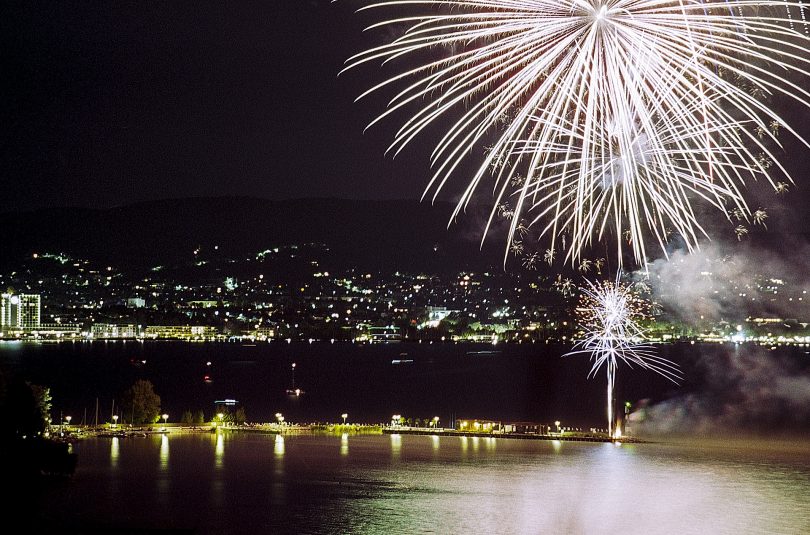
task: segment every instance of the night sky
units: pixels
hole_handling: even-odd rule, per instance
[[[387,122],[363,134],[363,127],[383,109],[383,101],[353,103],[355,96],[380,78],[372,67],[336,76],[347,57],[374,43],[374,37],[361,31],[373,18],[353,13],[363,0],[271,0],[228,2],[149,2],[84,2],[6,2],[0,9],[0,53],[2,57],[2,141],[0,149],[4,211],[53,206],[108,207],[145,200],[199,196],[242,195],[278,199],[308,197],[337,197],[363,199],[418,198],[428,180],[428,147],[435,139],[422,140],[395,160],[383,154],[399,122]],[[765,204],[783,203],[793,225],[809,197],[806,187],[808,152],[789,140],[787,161],[799,182],[788,197],[775,201],[769,192]],[[810,113],[796,107],[784,109],[803,133],[810,138]],[[451,185],[445,197],[452,198],[460,189]]]
[[[422,192],[427,163],[411,168],[382,154],[392,129],[363,134],[363,128],[378,110],[352,102],[368,81],[368,73],[337,76],[346,58],[363,47],[363,18],[352,14],[358,2],[331,3],[327,0],[266,0],[185,4],[181,2],[10,2],[0,9],[0,49],[3,56],[2,141],[3,195],[8,209],[65,205],[103,207],[150,199],[214,195],[247,195],[278,199],[302,197],[415,198]]]

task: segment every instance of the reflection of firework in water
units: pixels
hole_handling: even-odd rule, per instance
[[[679,369],[675,363],[655,355],[650,346],[643,343],[643,330],[638,322],[649,315],[649,303],[639,297],[633,287],[621,283],[617,278],[616,282],[588,282],[588,287],[582,288],[580,306],[577,310],[581,327],[585,333],[583,339],[577,343],[574,350],[566,355],[589,354],[593,363],[588,377],[593,377],[603,365],[607,368],[607,408],[608,428],[610,435],[614,436],[613,393],[616,371],[620,361],[631,367],[635,365],[657,373],[677,384],[681,377]]]
[[[372,124],[400,112],[406,117],[389,150],[396,154],[428,129],[443,129],[431,158],[435,172],[426,190],[437,194],[456,173],[469,174],[454,217],[469,203],[482,181],[493,176],[494,207],[489,224],[510,199],[510,242],[523,218],[540,224],[552,255],[561,248],[574,266],[585,248],[609,232],[619,245],[626,233],[637,262],[646,260],[644,237],[652,234],[663,247],[671,227],[692,249],[703,232],[694,214],[694,200],[707,201],[725,213],[736,208],[751,216],[740,190],[752,177],[787,174],[768,147],[778,144],[777,129],[797,135],[765,100],[775,94],[809,105],[807,86],[810,38],[797,16],[804,13],[798,0],[579,0],[378,0],[362,10],[407,9],[403,16],[375,24],[372,28],[407,27],[399,37],[350,58],[347,69],[368,63],[389,64],[398,71],[360,96],[391,90],[388,108]],[[485,148],[485,154],[470,173],[462,169],[463,163]],[[774,190],[785,192],[787,182],[773,182]],[[559,243],[566,232],[574,237],[566,246]]]

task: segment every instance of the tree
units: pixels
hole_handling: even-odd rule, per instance
[[[246,414],[244,408],[240,406],[241,407],[238,407],[234,415],[234,422],[239,425],[245,424],[246,420]]]
[[[49,388],[36,385],[23,381],[18,378],[13,378],[5,385],[3,397],[0,401],[0,410],[4,415],[4,420],[2,428],[2,435],[8,435],[13,438],[32,437],[42,436],[47,427],[51,406],[51,398]]]
[[[137,380],[125,393],[123,397],[122,408],[124,416],[130,416],[132,424],[154,423],[158,421],[160,414],[160,407],[161,401],[160,396],[155,393],[153,385],[149,380]]]
[[[187,425],[192,423],[193,422],[193,418],[192,414],[190,410],[185,410],[182,414],[180,422]]]
[[[204,424],[205,422],[205,418],[204,411],[202,410],[198,410],[194,415],[193,422],[195,425]]]
[[[31,390],[34,400],[38,419],[44,428],[46,426],[50,416],[52,404],[52,399],[49,387],[33,384],[28,382],[26,383]]]

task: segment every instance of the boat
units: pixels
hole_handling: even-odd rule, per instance
[[[288,396],[298,397],[305,393],[303,390],[295,386],[295,373],[296,363],[292,363],[291,368],[291,387],[285,391]]]
[[[391,362],[392,365],[407,364],[414,363],[413,359],[393,359]]]
[[[501,353],[501,351],[483,350],[481,351],[468,351],[466,354],[470,356],[492,356],[497,355]]]

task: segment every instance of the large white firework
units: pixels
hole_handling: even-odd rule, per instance
[[[662,125],[664,121],[658,120],[649,131],[634,125],[621,128],[614,123],[605,140],[605,145],[597,154],[584,152],[585,135],[580,125],[572,125],[554,141],[544,144],[529,141],[517,144],[514,155],[537,154],[535,179],[526,182],[520,192],[532,200],[526,213],[532,218],[529,226],[539,224],[541,237],[562,229],[569,238],[568,255],[589,245],[593,236],[601,237],[611,225],[617,234],[623,232],[640,262],[646,252],[642,236],[646,231],[655,236],[662,249],[672,232],[686,238],[687,244],[696,243],[704,229],[691,205],[692,199],[699,198],[720,210],[732,212],[737,221],[750,218],[754,223],[767,217],[763,210],[749,214],[735,182],[742,180],[745,174],[756,177],[763,162],[752,154],[740,153],[728,139],[743,144],[740,134],[744,130],[738,122],[708,130],[687,132],[677,131],[677,138]],[[617,241],[620,260],[623,247],[622,239]],[[715,175],[707,177],[705,169],[711,166]],[[625,148],[621,140],[626,134],[629,140]]]
[[[695,215],[694,198],[704,199],[724,212],[734,209],[751,216],[740,189],[750,177],[790,176],[773,153],[779,145],[776,127],[800,137],[766,101],[775,94],[809,105],[810,93],[806,90],[809,40],[802,1],[786,0],[381,0],[361,10],[402,9],[402,15],[371,26],[404,31],[390,41],[349,58],[347,70],[367,63],[389,63],[398,71],[360,96],[391,90],[387,108],[372,124],[399,113],[407,116],[388,150],[396,154],[429,127],[443,129],[430,159],[435,171],[424,193],[436,196],[454,174],[464,169],[465,185],[453,217],[465,208],[484,179],[492,176],[495,206],[513,196],[510,242],[523,215],[540,225],[552,251],[562,247],[573,264],[586,247],[609,233],[618,241],[627,233],[637,263],[646,260],[645,236],[653,235],[663,247],[670,226],[693,249],[703,231]],[[476,146],[486,150],[470,172],[463,163],[476,154]],[[652,153],[655,171],[640,174]],[[605,173],[605,162],[610,162],[615,171]],[[559,237],[572,234],[565,247]],[[498,211],[494,208],[487,229]]]
[[[656,356],[651,346],[644,343],[644,332],[638,321],[646,315],[647,302],[639,297],[632,286],[622,284],[617,276],[616,282],[587,282],[587,286],[581,289],[581,302],[578,310],[580,317],[580,327],[584,332],[583,337],[566,356],[584,354],[589,355],[593,363],[588,377],[592,377],[604,366],[606,370],[607,380],[607,408],[608,430],[612,437],[614,433],[613,395],[617,368],[621,362],[631,367],[635,366],[655,372],[675,383],[682,378],[678,366],[670,360]]]

